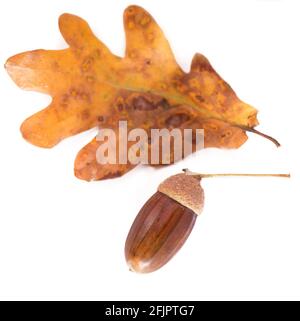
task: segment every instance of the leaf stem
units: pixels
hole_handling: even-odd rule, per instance
[[[244,126],[239,125],[238,127],[237,125],[235,126],[241,129],[246,131],[251,132],[258,135],[263,137],[269,140],[274,143],[277,147],[280,147],[281,145],[276,139],[255,129],[250,127]]]

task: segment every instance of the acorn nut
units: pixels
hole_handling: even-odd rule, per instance
[[[130,230],[126,241],[125,250],[125,254],[127,262],[131,270],[142,273],[152,272],[158,269],[167,263],[178,251],[186,241],[192,230],[198,215],[202,211],[204,199],[204,192],[199,182],[199,179],[185,173],[181,173],[170,177],[160,184],[156,193],[147,201],[138,214]]]

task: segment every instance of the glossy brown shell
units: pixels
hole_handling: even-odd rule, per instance
[[[164,194],[160,192],[156,192],[144,205],[137,216],[130,230],[126,241],[125,250],[125,254],[128,265],[130,269],[136,272],[145,273],[152,272],[158,269],[167,263],[178,251],[182,246],[190,234],[196,221],[197,215],[190,209],[182,205]]]

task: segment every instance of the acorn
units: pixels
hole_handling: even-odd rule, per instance
[[[200,184],[202,178],[221,176],[267,176],[290,177],[290,174],[200,174],[184,170],[184,173],[177,174],[168,178],[160,184],[157,191],[143,206],[134,221],[127,237],[125,247],[125,255],[127,263],[131,271],[142,273],[147,273],[155,271],[165,265],[179,250],[183,245],[189,236],[193,228],[199,214],[202,212],[204,203],[204,191]]]

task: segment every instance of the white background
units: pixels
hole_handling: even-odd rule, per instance
[[[19,127],[23,120],[49,103],[51,99],[45,95],[19,90],[7,75],[3,67],[0,71],[1,108],[0,207],[0,298],[5,299],[170,299],[300,299],[300,243],[299,176],[300,172],[299,139],[300,10],[299,1],[254,1],[198,1],[138,1],[134,2],[145,7],[155,18],[166,34],[182,67],[187,71],[194,52],[204,53],[223,78],[227,80],[242,99],[259,109],[260,130],[277,138],[283,146],[277,149],[271,142],[249,133],[249,140],[238,150],[208,149],[173,166],[158,170],[143,166],[118,179],[89,183],[76,179],[73,175],[73,161],[78,150],[96,134],[95,129],[68,139],[49,151],[31,145],[21,138]],[[143,203],[154,193],[158,184],[167,177],[178,172],[184,167],[203,172],[291,172],[292,179],[258,178],[214,178],[203,181],[206,197],[205,208],[186,244],[174,259],[159,271],[146,275],[138,275],[128,271],[123,252],[125,240],[131,224]],[[117,54],[122,55],[124,48],[122,12],[132,1],[53,1],[10,1],[0,1],[0,60],[3,64],[8,57],[20,52],[39,48],[60,49],[66,46],[58,30],[57,19],[63,11],[80,15],[88,21],[97,35]]]

